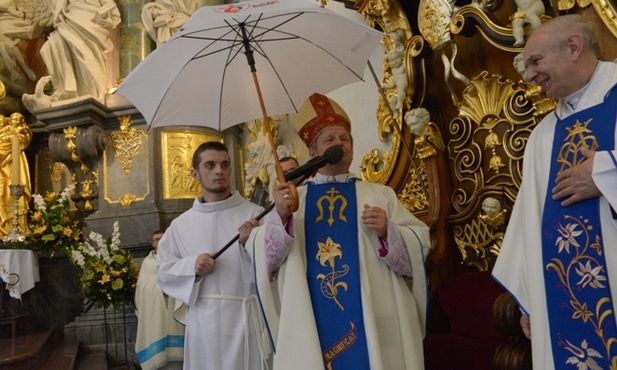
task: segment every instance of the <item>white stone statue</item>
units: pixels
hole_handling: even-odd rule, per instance
[[[89,95],[100,101],[104,101],[108,72],[108,61],[106,53],[112,50],[114,46],[110,36],[111,30],[121,22],[120,13],[114,0],[50,0],[52,4],[53,22],[54,29],[40,50],[42,58],[52,79],[54,90],[52,97],[54,101]]]
[[[500,201],[495,198],[489,197],[483,201],[482,206],[482,210],[489,216],[493,217],[498,214],[501,209],[501,205]]]
[[[391,108],[395,119],[398,117],[399,111],[403,108],[405,99],[407,95],[408,82],[405,65],[405,51],[403,45],[397,45],[388,52],[387,58],[391,65],[392,80],[390,83],[383,85],[383,88],[387,90],[396,88],[397,96],[396,94],[396,99],[391,102]]]
[[[399,113],[404,106],[404,103],[407,96],[408,81],[405,63],[405,30],[398,28],[391,31],[389,35],[392,41],[392,45],[387,53],[387,59],[390,64],[390,70],[392,77],[392,81],[382,86],[384,90],[396,89],[396,99],[391,99],[390,106],[394,120],[398,117]]]
[[[180,29],[196,10],[203,5],[203,0],[154,0],[156,1],[145,4],[142,9],[141,18],[145,28],[149,35],[156,42],[157,48],[169,39],[179,29]]]
[[[22,94],[22,101],[26,109],[31,112],[34,112],[44,108],[51,108],[52,100],[51,96],[45,94],[44,90],[47,84],[52,80],[52,76],[44,76],[39,79],[36,84],[34,94]]]
[[[255,186],[261,186],[264,188],[259,191],[267,191],[268,196],[274,193],[277,182],[277,175],[271,145],[267,135],[260,130],[256,134],[256,138],[247,147],[248,157],[245,166],[245,188],[250,192],[257,190]],[[281,144],[277,146],[277,156],[280,158],[295,156],[295,152],[292,144],[286,145]]]
[[[410,129],[413,134],[417,136],[422,136],[426,135],[429,125],[430,119],[430,115],[428,111],[424,108],[416,108],[409,111],[405,113],[404,120]]]
[[[516,47],[523,46],[525,42],[524,39],[524,27],[527,23],[531,25],[533,30],[542,24],[541,18],[545,13],[545,7],[542,0],[515,0],[517,7],[517,11],[511,16],[513,31],[513,35],[515,39],[513,46]]]
[[[491,197],[487,197],[482,203],[482,210],[484,213],[478,216],[481,220],[490,226],[494,229],[498,229],[504,225],[506,220],[507,210],[503,209],[501,203],[498,199]]]
[[[41,0],[0,0],[0,60],[4,66],[5,72],[12,82],[26,78],[33,81],[36,79],[36,74],[27,64],[21,52],[17,46],[22,40],[28,40],[36,38],[40,36],[44,27],[49,26],[50,17],[44,15],[46,6]],[[43,17],[41,17],[41,11],[42,9]]]
[[[515,69],[521,76],[524,80],[526,73],[526,68],[524,64],[524,57],[523,52],[521,52],[514,57],[513,61],[513,65]]]

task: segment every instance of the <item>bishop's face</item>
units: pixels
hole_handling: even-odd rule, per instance
[[[352,138],[349,132],[341,125],[326,127],[317,137],[309,149],[309,153],[311,158],[323,155],[326,149],[334,145],[340,146],[343,150],[343,156],[341,160],[334,164],[328,164],[321,168],[318,172],[329,176],[343,174],[348,172],[353,160],[353,151]]]
[[[206,150],[201,153],[198,168],[191,171],[192,177],[201,184],[203,194],[205,201],[213,201],[225,199],[230,193],[231,164],[228,153],[224,151]]]

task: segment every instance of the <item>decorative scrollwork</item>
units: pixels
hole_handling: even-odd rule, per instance
[[[424,161],[420,161],[416,168],[412,168],[409,173],[409,178],[402,191],[398,192],[398,198],[409,211],[416,214],[420,211],[424,211],[428,209],[429,205],[429,196],[426,192],[424,187],[420,184],[427,183],[427,173]]]
[[[463,98],[459,106],[459,115],[451,121],[449,128],[450,137],[449,154],[455,186],[451,198],[454,211],[450,218],[454,231],[455,241],[463,257],[463,262],[484,271],[491,266],[498,251],[503,235],[507,212],[514,202],[522,178],[522,159],[525,145],[532,130],[540,119],[537,109],[545,105],[546,96],[529,94],[531,85],[523,82],[517,83],[485,71],[474,77],[463,93]],[[499,212],[492,212],[479,213],[481,203],[489,198],[493,199],[505,208]]]
[[[391,142],[390,149],[383,153],[376,149],[365,155],[360,166],[363,180],[384,184],[388,181],[394,170],[401,146],[401,133],[404,113],[410,106],[414,97],[417,83],[414,64],[412,63],[413,57],[420,54],[425,43],[420,37],[413,37],[409,21],[399,3],[383,0],[365,0],[356,2],[359,13],[370,22],[377,25],[384,30],[386,37],[383,42],[386,47],[384,62],[384,74],[378,83],[387,88],[383,96],[378,97],[377,116],[378,127],[377,134],[381,142]],[[400,49],[404,51],[402,57],[403,65],[394,66],[395,56],[393,52]]]

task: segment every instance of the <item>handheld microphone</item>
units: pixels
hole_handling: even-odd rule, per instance
[[[300,177],[309,175],[327,164],[334,164],[339,162],[342,158],[344,154],[342,148],[338,145],[333,145],[325,150],[324,154],[318,157],[313,158],[303,165],[295,169],[290,171],[285,174],[285,180],[290,181],[296,179]]]

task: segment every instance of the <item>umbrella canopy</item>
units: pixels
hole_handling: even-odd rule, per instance
[[[314,92],[325,94],[339,87],[362,79],[367,60],[383,37],[383,33],[306,0],[262,0],[217,6],[201,7],[172,38],[153,52],[130,73],[116,91],[129,100],[143,115],[150,126],[192,125],[209,127],[220,130],[260,117],[265,109],[269,115],[297,112],[302,103]],[[255,82],[255,75],[259,75],[259,83]]]

